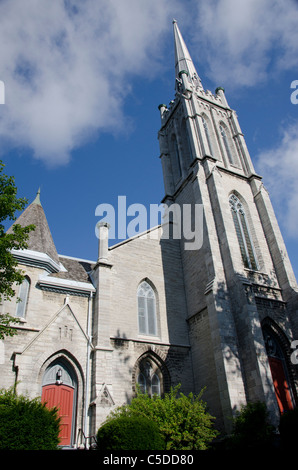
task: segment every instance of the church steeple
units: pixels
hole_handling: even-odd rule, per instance
[[[181,228],[180,245],[192,356],[194,381],[198,389],[206,385],[205,381],[210,372],[210,357],[215,370],[221,371],[208,383],[207,402],[217,410],[213,415],[222,416],[228,432],[233,414],[245,401],[266,400],[269,414],[275,418],[278,414],[274,383],[275,376],[269,384],[270,364],[265,362],[267,340],[263,333],[266,325],[272,325],[272,336],[280,334],[281,345],[285,338],[296,337],[298,330],[297,316],[298,306],[297,285],[268,195],[259,176],[255,172],[236,113],[228,104],[222,87],[217,87],[215,93],[203,88],[188,50],[175,20],[174,23],[176,94],[169,106],[160,105],[161,127],[158,134],[165,189],[164,203],[169,207],[173,206],[173,226]],[[194,243],[200,231],[202,243],[198,249],[196,243],[189,245],[184,225],[187,218],[194,229],[192,233]],[[196,210],[200,205],[203,210],[203,220],[196,225]],[[282,312],[288,323],[287,331],[281,332],[284,327],[277,312]],[[277,385],[277,398],[285,394],[285,387]],[[189,216],[183,210],[190,207]],[[295,330],[290,331],[291,320]],[[292,384],[286,384],[288,390]],[[286,403],[281,407],[291,406]]]
[[[173,20],[174,37],[175,55],[175,69],[176,87],[182,81],[185,76],[187,77],[188,86],[193,85],[196,87],[202,87],[201,81],[198,75],[195,67],[187,47],[180,31],[176,20]]]

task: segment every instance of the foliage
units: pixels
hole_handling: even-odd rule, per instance
[[[114,450],[163,450],[165,445],[156,423],[142,416],[118,416],[103,425],[97,432],[97,450],[101,451]]]
[[[12,389],[8,390],[1,389],[0,392],[0,450],[56,450],[59,443],[60,418],[58,417],[57,408],[49,409],[37,398],[32,400],[22,395],[18,396]]]
[[[11,249],[26,249],[30,231],[34,230],[34,225],[30,225],[23,227],[19,224],[12,225],[12,233],[6,233],[3,222],[7,220],[16,220],[15,212],[23,210],[27,202],[26,198],[17,198],[17,189],[15,185],[14,177],[8,176],[3,173],[4,165],[0,160],[0,302],[3,300],[10,300],[15,294],[13,287],[14,283],[21,284],[24,278],[22,271],[17,268],[17,260],[12,256]],[[12,335],[16,332],[9,326],[13,323],[17,323],[19,321],[7,314],[0,317],[0,340],[6,335]]]
[[[237,449],[246,448],[244,449],[253,448],[264,448],[272,444],[273,432],[274,428],[269,422],[268,412],[265,403],[257,401],[259,402],[249,403],[243,405],[234,420],[234,428],[233,433],[229,441],[229,447]]]
[[[279,430],[281,439],[281,443],[284,448],[291,449],[295,449],[297,439],[298,417],[298,408],[287,411],[282,414],[280,418]]]
[[[112,419],[118,416],[144,416],[156,422],[165,442],[165,449],[186,450],[202,450],[207,449],[210,442],[216,437],[218,433],[213,427],[213,422],[214,418],[207,412],[206,405],[201,398],[203,391],[196,397],[191,393],[187,396],[180,392],[179,394],[180,384],[162,397],[155,395],[151,397],[147,394],[143,394],[138,391],[137,396],[132,400],[131,404],[120,407],[109,415],[108,420]]]
[[[20,319],[16,317],[12,317],[11,315],[7,314],[0,314],[0,341],[2,338],[3,340],[5,336],[14,336],[16,333],[16,329],[11,325],[14,324],[20,323]]]

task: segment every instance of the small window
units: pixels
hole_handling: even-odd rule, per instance
[[[25,318],[26,314],[26,310],[28,297],[29,292],[30,284],[29,278],[25,277],[25,278],[20,286],[18,295],[18,299],[16,311],[16,316],[21,318]]]
[[[138,304],[138,310],[139,332],[140,334],[151,335],[157,335],[156,314],[156,301],[155,294],[151,286],[145,281],[140,284],[137,294]]]
[[[243,206],[239,199],[238,199],[234,193],[229,199],[231,211],[239,244],[242,258],[245,267],[249,269],[257,270],[258,268],[253,243],[250,235],[245,213]]]

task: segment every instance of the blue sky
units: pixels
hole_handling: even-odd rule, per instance
[[[296,1],[256,0],[170,0],[97,0],[48,2],[44,0],[1,0],[0,5],[0,79],[5,83],[5,104],[0,106],[0,157],[6,165],[6,173],[15,176],[19,196],[26,196],[30,203],[41,186],[41,199],[58,252],[65,255],[94,260],[97,256],[96,221],[95,208],[104,202],[117,207],[117,197],[125,194],[128,204],[159,204],[164,194],[157,136],[160,125],[158,105],[174,99],[174,59],[172,18],[177,20],[205,89],[214,91],[217,86],[223,86],[230,106],[236,110],[256,171],[262,175],[264,184],[269,191],[296,276],[298,276],[298,229],[297,216],[298,194],[298,105],[291,103],[291,83],[298,78],[298,5]]]

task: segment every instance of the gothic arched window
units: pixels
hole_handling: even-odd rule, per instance
[[[175,162],[177,169],[178,177],[180,178],[182,175],[182,171],[181,158],[179,149],[177,139],[175,135],[173,135],[173,148],[175,160]]]
[[[139,333],[147,335],[157,335],[156,305],[156,299],[155,294],[153,289],[148,282],[144,281],[139,285],[137,293],[138,305],[138,317]]]
[[[186,154],[187,160],[189,164],[193,161],[193,155],[191,143],[190,136],[187,126],[186,120],[184,119],[182,120],[181,129],[181,136],[183,145],[184,153]]]
[[[139,370],[138,378],[137,380],[141,393],[146,393],[151,396],[154,395],[161,395],[162,381],[162,374],[160,370],[154,362],[147,358],[140,363]]]
[[[209,149],[208,148],[210,155],[213,155],[212,145],[211,140],[210,133],[209,129],[208,124],[205,118],[202,115],[202,121],[204,129],[205,134],[207,141]]]
[[[239,244],[242,258],[245,267],[249,269],[257,270],[258,268],[254,249],[248,226],[244,209],[242,204],[235,194],[231,194],[229,201],[233,219]]]
[[[21,318],[25,318],[26,314],[26,310],[28,297],[30,286],[30,281],[28,277],[25,277],[21,285],[20,286],[18,296],[19,301],[17,302],[16,315],[16,316]]]
[[[231,151],[230,146],[228,141],[228,137],[226,131],[222,125],[219,126],[222,138],[228,159],[230,164],[233,165],[235,164]]]

